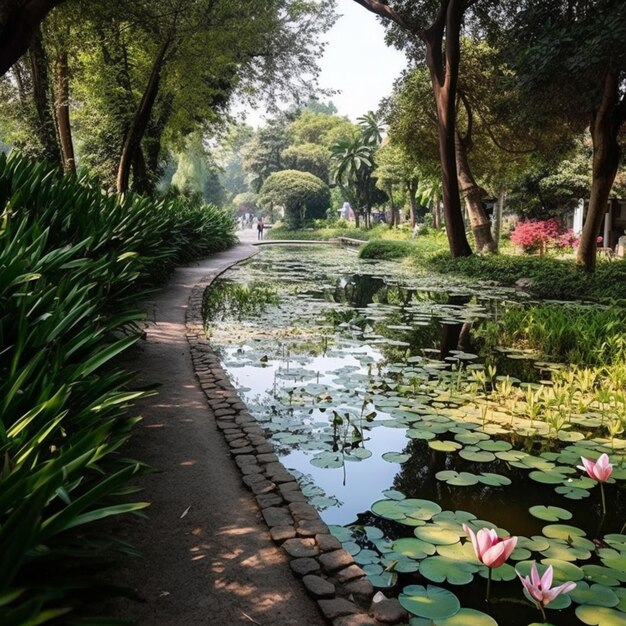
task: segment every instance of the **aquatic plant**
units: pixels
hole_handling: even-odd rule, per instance
[[[610,479],[613,471],[613,465],[609,462],[609,458],[607,454],[603,452],[596,462],[581,456],[582,466],[576,466],[580,469],[586,472],[589,477],[599,483],[601,491],[602,507],[603,515],[606,515],[606,503],[604,491],[604,483]]]
[[[546,606],[556,599],[561,594],[568,593],[576,588],[576,583],[572,581],[565,582],[555,587],[552,586],[553,580],[553,566],[549,565],[541,577],[539,576],[536,563],[533,563],[529,576],[523,577],[518,573],[520,579],[525,590],[535,602],[537,607],[541,612],[544,622],[548,621],[543,607]]]

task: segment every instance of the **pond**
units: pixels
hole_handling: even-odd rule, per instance
[[[626,624],[626,535],[621,534],[626,515],[623,492],[625,443],[613,417],[624,408],[612,394],[604,398],[606,384],[580,368],[563,367],[535,350],[493,344],[488,325],[511,309],[526,306],[529,298],[511,289],[419,273],[398,263],[359,260],[353,252],[324,247],[273,247],[226,272],[205,294],[204,308],[208,334],[236,388],[256,418],[268,432],[284,465],[296,476],[306,496],[378,588],[388,595],[396,594],[413,615],[411,625],[442,624],[526,624],[543,620],[523,594],[516,572],[527,575],[533,562],[554,568],[555,582],[576,581],[577,589],[551,602],[547,609],[550,624]],[[495,528],[499,536],[520,537],[508,563],[493,570],[492,600],[488,608],[484,600],[487,569],[476,560],[463,523],[475,529]],[[581,455],[594,460],[605,451],[616,467],[605,488],[609,511],[603,517],[598,484],[578,469]]]

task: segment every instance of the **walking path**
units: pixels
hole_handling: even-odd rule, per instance
[[[256,231],[240,232],[242,243],[234,248],[193,266],[178,269],[170,282],[152,301],[147,337],[128,358],[125,365],[139,372],[138,385],[159,384],[158,395],[138,403],[137,412],[143,416],[126,454],[155,467],[157,472],[142,477],[140,498],[151,502],[147,520],[133,520],[123,523],[118,534],[137,548],[144,556],[124,562],[113,574],[113,583],[135,589],[144,602],[118,600],[113,607],[118,617],[134,620],[142,626],[161,626],[257,624],[263,626],[320,626],[325,623],[316,605],[290,570],[285,552],[273,544],[252,494],[243,487],[240,475],[216,426],[214,416],[194,374],[185,332],[185,313],[191,289],[208,274],[216,274],[257,251],[249,244],[256,239]]]

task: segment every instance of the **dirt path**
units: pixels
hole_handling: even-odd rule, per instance
[[[134,520],[123,525],[122,535],[142,552],[144,558],[127,561],[114,574],[114,583],[133,587],[146,602],[118,601],[114,606],[117,616],[135,620],[142,626],[161,626],[258,624],[262,626],[320,626],[325,623],[316,606],[291,572],[285,554],[273,544],[251,493],[244,489],[237,467],[233,462],[193,372],[185,330],[185,312],[191,288],[207,274],[216,273],[255,252],[251,245],[244,243],[195,266],[179,269],[167,286],[155,298],[152,304],[147,338],[129,358],[126,365],[139,372],[139,385],[160,384],[159,394],[142,402],[136,409],[145,418],[137,428],[128,453],[160,470],[141,479],[143,491],[140,497],[151,502],[148,520]],[[242,241],[256,240],[256,232],[243,232]]]

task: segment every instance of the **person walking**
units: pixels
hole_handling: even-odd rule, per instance
[[[263,240],[264,230],[265,225],[262,217],[261,216],[258,220],[257,224],[258,240]]]

